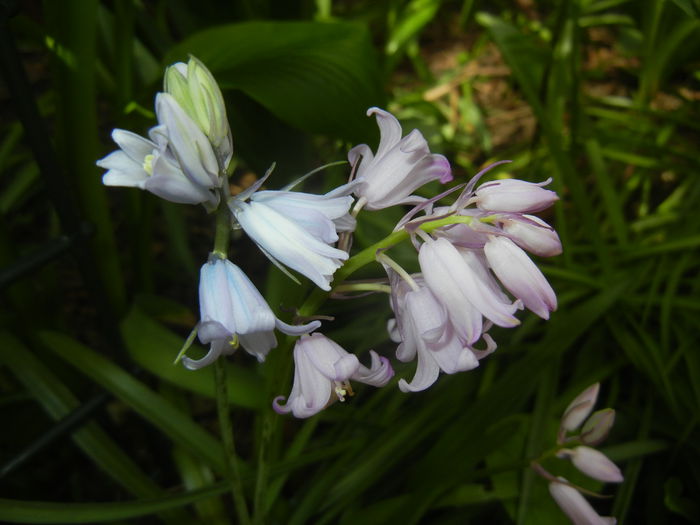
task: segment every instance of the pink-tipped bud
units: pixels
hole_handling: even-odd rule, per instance
[[[598,382],[587,388],[576,397],[567,407],[561,420],[561,428],[570,432],[579,427],[591,412],[597,398],[600,386]]]
[[[544,189],[542,185],[548,184],[549,180],[542,183],[532,183],[516,179],[506,179],[485,183],[475,190],[475,201],[479,209],[490,211],[529,213],[540,211],[549,207],[559,198],[554,191]]]
[[[623,481],[623,476],[619,468],[606,456],[598,450],[585,446],[580,446],[570,450],[568,449],[561,452],[569,457],[577,469],[590,477],[603,482],[619,483]]]
[[[615,421],[615,409],[607,408],[602,410],[594,412],[583,425],[580,439],[584,444],[594,446],[604,441],[607,437]]]

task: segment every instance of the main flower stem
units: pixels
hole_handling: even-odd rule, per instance
[[[243,490],[239,466],[237,457],[228,401],[228,392],[225,363],[225,359],[217,359],[214,364],[215,384],[219,425],[224,448],[227,472],[231,485],[232,494],[239,523],[243,525],[252,524]],[[230,212],[227,205],[225,192],[221,191],[221,201],[216,212],[216,222],[215,239],[213,253],[222,258],[227,258],[230,235]]]

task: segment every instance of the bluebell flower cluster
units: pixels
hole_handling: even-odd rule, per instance
[[[349,150],[350,182],[322,195],[293,191],[292,186],[278,191],[261,189],[270,173],[236,196],[231,196],[228,183],[233,155],[233,142],[221,91],[209,70],[193,56],[187,63],[176,63],[166,70],[164,91],[155,97],[157,122],[145,138],[125,130],[114,129],[112,137],[120,148],[96,163],[105,170],[104,185],[138,187],[175,203],[202,204],[208,212],[226,213],[232,228],[242,229],[269,260],[293,278],[292,271],[304,276],[325,292],[332,292],[334,274],[348,262],[352,236],[359,212],[409,205],[414,207],[396,226],[416,247],[420,273],[411,275],[387,256],[387,245],[376,257],[385,269],[394,318],[388,324],[389,337],[398,344],[396,358],[403,362],[417,361],[415,375],[410,381],[400,377],[397,385],[404,393],[425,390],[438,379],[440,372],[452,374],[477,368],[479,361],[496,350],[496,343],[488,333],[490,326],[513,327],[520,323],[515,314],[525,307],[546,320],[557,305],[555,293],[526,252],[547,258],[561,253],[561,243],[553,228],[533,214],[555,203],[557,195],[540,184],[510,179],[488,182],[477,187],[478,177],[431,199],[415,193],[429,182],[449,183],[454,178],[447,158],[431,151],[423,135],[416,129],[404,136],[399,120],[385,110],[370,107],[366,115],[375,117],[381,136],[376,152],[364,143]],[[335,401],[343,401],[352,393],[351,380],[382,388],[395,374],[388,358],[370,350],[371,364],[365,367],[356,356],[319,332],[320,320],[287,324],[278,318],[246,274],[216,246],[200,271],[198,338],[210,348],[202,359],[182,358],[184,366],[194,371],[242,348],[262,362],[277,343],[275,331],[299,337],[293,349],[295,372],[291,394],[274,399],[274,410],[303,418],[313,416]],[[462,190],[452,206],[436,206],[439,199],[458,189]]]

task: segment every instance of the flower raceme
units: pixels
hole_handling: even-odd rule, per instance
[[[375,107],[368,110],[367,116],[375,115],[381,136],[379,145],[375,155],[366,143],[356,146],[349,151],[348,159],[352,166],[357,166],[355,175],[363,181],[354,192],[359,199],[358,204],[369,210],[377,210],[400,204],[415,204],[426,200],[411,193],[431,180],[439,179],[443,184],[452,180],[450,165],[444,156],[430,153],[427,142],[418,130],[414,130],[403,138],[401,125],[395,117],[386,111]]]
[[[353,394],[349,381],[352,380],[378,387],[384,386],[391,378],[394,373],[388,360],[371,351],[371,366],[368,368],[361,364],[355,355],[349,353],[336,343],[318,332],[300,337],[296,344],[293,353],[295,367],[293,387],[285,405],[281,403],[285,396],[279,396],[273,400],[273,409],[280,414],[291,412],[295,417],[306,418],[316,414],[335,400],[344,401],[346,396]]]
[[[397,358],[402,361],[418,360],[415,376],[410,383],[400,380],[399,386],[403,392],[422,390],[433,384],[441,370],[449,374],[478,367],[478,361],[495,350],[496,344],[487,332],[493,324],[509,329],[521,323],[514,314],[525,307],[546,320],[558,305],[554,291],[524,249],[542,256],[552,256],[561,252],[561,244],[555,231],[540,218],[524,214],[556,200],[556,195],[538,185],[514,180],[500,188],[496,184],[484,194],[480,188],[472,189],[478,180],[478,174],[466,187],[453,206],[431,209],[433,199],[420,204],[399,223],[396,229],[404,228],[414,237],[421,273],[412,276],[392,270],[385,265],[391,285],[392,297],[391,303],[395,316],[389,327],[391,339],[399,343]],[[446,225],[428,229],[430,222],[451,216],[459,220]],[[489,211],[468,206],[478,204],[483,196]],[[474,345],[482,338],[486,344],[485,350],[477,350]],[[415,213],[422,210],[431,210],[430,214],[414,219]],[[385,255],[379,255],[378,260],[386,260]],[[503,204],[499,204],[499,196],[503,197]],[[417,244],[417,236],[424,242]],[[511,299],[503,288],[516,299]]]
[[[274,333],[275,328],[286,334],[297,336],[314,330],[320,327],[319,320],[297,326],[287,324],[276,318],[265,300],[254,285],[239,267],[227,260],[212,254],[208,262],[203,265],[200,272],[199,298],[200,306],[200,322],[197,329],[200,341],[204,344],[210,344],[210,351],[202,358],[196,361],[184,356],[183,363],[187,368],[194,370],[210,364],[220,356],[233,353],[239,344],[259,361],[263,361],[271,348],[275,347],[277,343]]]

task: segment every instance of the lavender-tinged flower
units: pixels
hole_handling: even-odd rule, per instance
[[[489,274],[482,261],[475,253],[465,250],[461,252],[446,239],[440,238],[436,240],[427,240],[421,247],[419,253],[419,262],[427,286],[445,307],[458,335],[469,345],[474,344],[481,336],[483,329],[482,315],[497,325],[505,327],[517,326],[520,322],[512,315],[520,305],[518,301],[510,303]]]
[[[558,235],[554,229],[543,220],[534,215],[515,215],[505,216],[499,219],[502,230],[520,247],[535,255],[546,257],[556,256],[562,253],[562,246]]]
[[[426,200],[411,193],[431,180],[438,179],[443,183],[449,182],[452,178],[449,162],[444,156],[430,153],[427,143],[419,130],[414,130],[403,138],[400,124],[394,116],[387,112],[378,108],[369,108],[367,115],[375,114],[381,135],[379,145],[375,155],[366,143],[356,146],[349,151],[348,160],[353,166],[361,159],[356,176],[364,180],[354,192],[368,210],[377,210],[400,204],[410,204]]]
[[[211,209],[218,204],[218,195],[209,190],[209,186],[201,185],[186,175],[168,147],[167,132],[165,126],[156,126],[149,131],[150,140],[125,130],[115,129],[111,136],[120,148],[95,163],[108,171],[103,177],[103,184],[110,186],[136,187],[150,192],[171,202],[190,204],[202,203]]]
[[[479,209],[490,211],[528,213],[536,212],[548,208],[559,198],[554,191],[544,189],[542,186],[547,184],[551,181],[539,183],[532,183],[516,179],[504,179],[490,182],[483,184],[476,189],[473,199]]]
[[[229,206],[237,222],[258,246],[274,263],[291,268],[306,276],[322,289],[329,290],[333,274],[348,257],[348,253],[329,245],[338,240],[336,221],[342,222],[347,215],[352,199],[347,193],[353,190],[348,184],[325,195],[317,195],[288,191],[264,191],[253,193],[248,203],[246,194],[241,198],[234,198],[229,201]]]
[[[502,236],[491,236],[483,248],[489,265],[495,274],[503,284],[513,295],[521,300],[526,307],[544,319],[548,319],[550,312],[556,310],[557,300],[553,290],[541,272],[524,251],[509,239]]]
[[[478,359],[495,350],[495,343],[485,334],[488,345],[487,351],[476,351],[460,339],[445,309],[428,288],[423,286],[413,289],[393,271],[388,270],[392,287],[392,308],[396,317],[395,322],[389,325],[392,340],[399,343],[396,354],[400,361],[409,362],[417,358],[416,374],[410,383],[400,378],[398,385],[403,392],[414,392],[424,390],[431,386],[437,379],[441,370],[448,374],[470,370],[478,366]],[[414,283],[418,284],[423,280],[416,276]]]
[[[595,449],[585,446],[579,446],[572,449],[564,449],[559,452],[559,457],[569,457],[576,468],[585,474],[597,480],[605,482],[618,483],[622,482],[624,478],[619,468],[606,456],[601,452]]]
[[[275,328],[289,335],[300,335],[312,331],[320,326],[320,321],[314,321],[304,325],[295,326],[287,324],[276,318],[269,306],[257,289],[239,267],[227,260],[211,255],[209,261],[202,266],[200,274],[199,296],[200,304],[200,322],[198,326],[198,337],[203,344],[211,343],[210,350],[203,358],[196,360],[184,357],[183,364],[188,368],[194,370],[212,363],[221,355],[233,353],[239,344],[250,354],[263,361],[269,350],[277,345],[274,333]]]
[[[566,484],[566,480],[560,477],[561,482],[550,482],[549,487],[550,493],[558,505],[569,518],[574,525],[612,525],[616,524],[616,519],[611,517],[603,517],[597,514],[597,513],[586,499],[582,496],[578,490]]]
[[[159,123],[165,127],[170,149],[178,161],[183,172],[195,183],[206,188],[217,188],[221,186],[224,178],[215,153],[209,140],[197,125],[187,114],[178,103],[173,96],[167,93],[159,93],[156,97],[156,112]]]
[[[336,399],[344,401],[346,395],[352,395],[352,390],[348,381],[353,380],[379,387],[383,386],[393,377],[393,371],[387,359],[377,355],[374,351],[370,351],[372,362],[370,368],[361,365],[356,356],[347,352],[336,343],[321,334],[316,333],[303,336],[296,343],[293,354],[295,365],[294,382],[286,404],[281,404],[285,396],[279,396],[273,400],[273,408],[280,414],[291,412],[295,417],[306,418],[316,414]]]
[[[600,383],[594,383],[578,395],[566,408],[562,417],[560,426],[563,429],[570,432],[578,428],[590,414],[596,402],[600,387]]]
[[[233,151],[231,132],[226,113],[226,109],[222,94],[212,74],[201,61],[191,56],[187,64],[179,62],[167,68],[164,77],[164,90],[169,93],[209,139],[216,153],[220,170],[224,171],[230,162]]]

